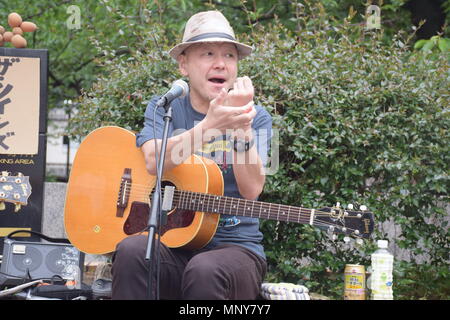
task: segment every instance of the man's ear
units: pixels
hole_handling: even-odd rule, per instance
[[[182,53],[182,54],[179,55],[177,59],[178,61],[179,70],[181,74],[185,77],[189,76],[186,68],[186,55]]]

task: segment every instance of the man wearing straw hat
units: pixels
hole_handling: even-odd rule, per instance
[[[177,60],[181,74],[189,80],[189,94],[172,102],[173,118],[169,134],[164,170],[170,170],[189,157],[193,152],[212,159],[220,166],[224,180],[224,196],[256,200],[262,191],[265,183],[264,167],[267,157],[271,134],[271,117],[262,107],[253,105],[254,88],[249,77],[237,77],[239,60],[251,54],[252,48],[235,40],[234,32],[226,18],[218,11],[207,11],[195,14],[187,21],[182,42],[170,50],[169,54]],[[240,216],[238,211],[227,215],[222,215],[215,235],[205,247],[197,250],[169,249],[162,243],[160,253],[160,299],[254,299],[258,296],[266,270],[266,262],[258,219]],[[112,299],[146,299],[148,295],[148,267],[144,258],[148,238],[143,235],[133,235],[119,243],[113,259]],[[137,136],[137,145],[142,148],[149,173],[155,175],[155,138],[158,144],[162,135],[164,110],[157,110],[154,120],[154,107],[158,97],[154,97],[150,102],[145,113],[145,126]],[[182,152],[180,160],[180,143],[190,152]]]

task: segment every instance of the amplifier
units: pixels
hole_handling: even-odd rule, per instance
[[[50,279],[54,278],[57,281],[62,279],[68,279],[67,270],[79,272],[80,281],[82,281],[84,262],[84,253],[69,244],[18,241],[10,238],[5,238],[4,242],[3,255],[0,270],[0,287],[9,286],[14,286],[34,280],[41,279]]]

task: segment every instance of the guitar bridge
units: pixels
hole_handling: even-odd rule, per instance
[[[131,190],[131,181],[132,183],[131,174],[131,169],[129,168],[125,168],[124,171],[123,176],[122,174],[120,185],[117,202],[117,206],[116,217],[123,217],[124,211],[128,204],[129,197]]]

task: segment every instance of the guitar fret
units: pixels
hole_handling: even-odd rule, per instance
[[[201,206],[202,210],[200,211],[205,212],[206,212],[207,207],[206,204],[206,194],[202,194],[201,196],[200,194],[200,198]]]
[[[192,204],[189,200],[190,197],[189,196],[190,192],[188,191],[184,193],[183,204],[183,205],[186,209],[190,210],[194,209],[192,208]]]
[[[243,210],[244,214],[245,212],[249,212],[249,210],[251,214],[251,209],[249,205],[248,204],[249,200],[245,200],[244,208],[244,212]]]
[[[206,210],[205,212],[210,212],[210,196],[207,194],[205,194]]]
[[[220,210],[217,208],[216,208],[212,210],[214,211],[212,212],[216,213]],[[220,197],[216,196],[214,198],[214,203],[215,205],[215,200],[219,200],[219,198]]]
[[[315,209],[314,209],[311,211],[309,224],[312,226],[314,222],[314,215]]]
[[[204,194],[203,196],[203,200],[202,198],[202,194],[199,194],[199,209],[201,204],[201,211],[204,211]]]
[[[195,210],[196,209],[196,205],[198,205],[197,201],[198,203],[198,200],[196,198],[196,194],[194,193],[191,198],[189,209],[191,210]]]
[[[195,204],[194,209],[198,209],[194,211],[202,211],[203,209],[203,205],[202,194],[198,194],[198,195],[195,199]]]
[[[209,212],[214,212],[214,197],[212,196],[208,196],[208,202],[209,208]],[[209,204],[209,201],[212,200],[212,204]]]
[[[224,197],[223,207],[223,209],[221,205],[220,208],[220,212],[218,213],[224,213],[225,211],[226,206],[227,208],[227,197]]]
[[[184,207],[186,207],[188,209],[192,209],[191,204],[189,201],[190,196],[191,192],[190,191],[186,191],[184,195],[183,202]]]
[[[179,206],[182,208],[184,208],[183,201],[184,191],[181,191],[180,193]]]
[[[259,203],[259,206],[260,210],[259,208],[259,213],[258,217],[261,218],[261,217],[262,203]]]
[[[208,197],[208,212],[213,212],[214,202],[214,198],[210,195],[206,196]],[[212,200],[212,204],[211,202]]]

